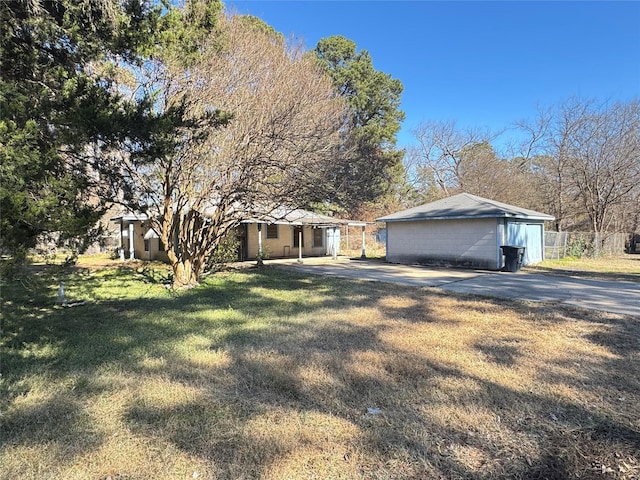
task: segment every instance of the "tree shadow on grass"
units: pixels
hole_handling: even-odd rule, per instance
[[[34,449],[40,446],[45,446],[49,449],[55,449],[58,463],[73,463],[76,457],[97,449],[105,439],[104,435],[97,430],[93,418],[83,403],[70,392],[60,392],[42,400],[18,403],[1,412],[0,419],[0,453],[4,450],[19,446]]]
[[[433,475],[445,478],[538,478],[557,479],[574,477],[599,478],[613,468],[623,469],[637,462],[638,432],[629,426],[578,405],[537,393],[512,389],[451,366],[430,362],[421,356],[390,348],[380,337],[384,330],[335,322],[330,325],[320,324],[288,325],[262,331],[249,341],[237,342],[233,335],[211,345],[214,350],[228,344],[233,361],[226,370],[235,381],[227,386],[226,397],[236,396],[243,409],[244,425],[275,410],[283,410],[293,417],[305,412],[339,417],[356,426],[361,433],[356,443],[363,456],[373,458],[372,465],[365,462],[360,471],[367,478],[428,478]],[[260,440],[241,432],[226,439],[220,455],[208,440],[179,442],[189,453],[204,452],[220,468],[225,479],[238,474],[237,463],[251,462],[253,475],[260,477],[282,458],[293,454],[300,445],[280,444],[267,434]],[[536,440],[535,455],[526,456],[519,451],[517,444],[500,444],[448,421],[423,414],[423,406],[458,404],[463,409],[484,408],[500,412],[499,434]],[[474,346],[502,367],[512,367],[519,355],[519,342],[511,342],[506,350],[488,338]],[[466,397],[428,395],[443,382],[471,383],[474,387]],[[381,353],[383,360],[370,371],[353,365],[356,358],[372,352]],[[485,462],[475,469],[454,453],[461,449],[473,449]],[[309,384],[305,370],[320,367],[325,383]],[[370,289],[371,300],[357,304],[373,304],[390,291]],[[405,461],[404,467],[386,470],[382,466],[387,458]],[[381,408],[380,417],[367,414],[367,407]],[[405,392],[421,389],[420,401]],[[408,322],[415,322],[414,312],[404,311]],[[501,465],[491,467],[501,455]],[[575,320],[584,319],[579,313],[574,312]],[[175,442],[175,433],[169,433],[170,440]],[[566,378],[571,385],[576,379]],[[537,307],[530,307],[534,316]]]
[[[296,341],[294,332],[288,332],[287,340],[292,350],[264,351],[270,343],[281,344],[281,338],[270,340],[266,337],[249,349],[236,348],[228,372],[235,381],[222,392],[193,403],[176,405],[158,413],[154,406],[136,406],[128,415],[134,429],[150,427],[151,433],[175,444],[191,454],[203,455],[215,464],[223,478],[233,478],[239,474],[238,465],[252,464],[252,475],[258,478],[281,458],[293,454],[301,445],[281,442],[267,429],[259,435],[246,430],[248,425],[278,410],[300,422],[306,412],[341,418],[358,428],[359,436],[352,447],[373,460],[370,465],[364,461],[363,476],[373,478],[423,478],[435,475],[447,478],[526,478],[602,478],[598,465],[612,468],[633,461],[640,445],[637,431],[576,405],[535,393],[517,391],[449,366],[428,362],[422,357],[391,350],[369,331],[364,331],[367,341],[362,341],[357,330],[351,330],[358,342],[348,342],[348,334],[339,348],[322,361],[327,379],[327,384],[311,386],[305,383],[304,369],[312,364],[318,366],[318,356],[325,354],[318,346],[327,335],[344,335],[344,328],[333,332],[324,327],[304,334],[303,339]],[[448,408],[449,404],[470,412],[479,407],[499,411],[502,418],[496,428],[500,434],[539,440],[534,457],[526,458],[513,443],[496,444],[496,437],[488,439],[457,424],[455,418],[436,418],[423,412],[424,406]],[[242,428],[225,432],[217,439],[219,425],[202,428],[212,418],[216,418],[214,405],[226,398],[238,403],[236,410]],[[353,356],[371,349],[381,350],[385,361],[382,367],[387,376],[376,372],[370,374],[348,366]],[[438,382],[469,382],[476,387],[470,395],[443,397],[438,393]],[[462,448],[478,452],[485,464],[474,470],[455,453]],[[198,425],[191,434],[182,429],[164,428],[158,419],[189,417],[184,426],[188,431],[190,422]],[[405,459],[404,469],[386,471],[381,467],[388,458]],[[423,393],[419,402],[405,392],[419,387]],[[366,413],[369,406],[381,409],[381,415],[377,416]],[[301,358],[298,349],[308,352],[308,362]],[[490,467],[500,455],[503,465]],[[522,418],[521,407],[525,408],[530,421]]]
[[[520,345],[520,339],[516,338],[506,338],[502,339],[485,339],[475,344],[475,348],[482,352],[486,358],[495,363],[507,367],[513,367],[516,363],[517,358],[520,356],[521,349]]]
[[[453,361],[447,363],[392,345],[385,339],[389,322],[414,328],[416,323],[456,325],[458,321],[428,306],[431,297],[425,290],[283,273],[266,269],[180,293],[125,300],[104,300],[76,310],[44,310],[28,320],[10,311],[8,323],[15,332],[3,346],[3,414],[0,432],[3,441],[16,446],[69,438],[76,451],[89,451],[103,440],[93,432],[78,400],[96,394],[88,384],[52,397],[42,408],[52,413],[38,434],[34,426],[44,410],[18,407],[12,401],[23,392],[21,384],[31,373],[44,370],[53,381],[75,375],[98,375],[106,366],[145,379],[155,377],[171,384],[187,386],[197,394],[162,405],[141,397],[127,405],[123,420],[132,432],[170,444],[210,464],[218,478],[259,478],[283,472],[282,459],[304,455],[308,448],[330,449],[326,462],[342,478],[572,478],[631,478],[605,472],[638,462],[638,431],[632,426],[580,404],[545,395],[534,387],[527,392],[469,372]],[[611,372],[623,366],[619,357],[632,358],[639,351],[632,338],[637,332],[625,319],[586,339],[609,349],[615,356],[608,360],[596,359],[587,373],[550,379],[570,385],[585,381],[605,383]],[[489,337],[472,346],[501,368],[512,368],[521,354],[519,343],[497,344]],[[228,360],[215,366],[200,365],[175,347],[191,336],[203,337],[202,353],[222,352]],[[357,309],[380,309],[383,319],[348,318]],[[475,415],[496,417],[496,421],[469,425],[465,417]],[[585,320],[581,312],[571,311],[558,321],[568,322]],[[545,312],[548,306],[529,306],[529,319]],[[311,475],[313,463],[299,466],[301,479]],[[72,419],[58,437],[56,424],[64,419]],[[501,304],[486,300],[483,306],[499,312]],[[269,312],[267,321],[255,321],[256,312]],[[144,362],[150,358],[163,360],[159,367]],[[404,294],[410,299],[406,304],[393,303]],[[279,297],[281,290],[290,291],[291,297]],[[379,414],[367,412],[368,407],[381,409]],[[461,308],[475,308],[461,299]]]

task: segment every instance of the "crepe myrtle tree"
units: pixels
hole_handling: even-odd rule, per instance
[[[132,200],[148,212],[154,229],[159,233],[173,268],[175,288],[192,286],[198,283],[210,257],[223,240],[244,218],[270,213],[277,205],[299,206],[315,193],[318,178],[331,169],[332,162],[338,157],[347,117],[343,100],[335,93],[330,79],[321,72],[316,62],[298,47],[287,45],[283,38],[260,26],[253,17],[232,16],[221,18],[217,28],[205,43],[199,60],[187,68],[179,62],[156,62],[146,73],[149,84],[158,90],[153,107],[157,121],[147,144],[131,145],[131,153],[122,160]]]

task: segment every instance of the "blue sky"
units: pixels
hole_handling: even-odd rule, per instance
[[[401,106],[407,117],[398,138],[399,147],[415,144],[412,132],[420,123],[430,120],[455,120],[460,127],[485,127],[495,130],[507,129],[514,121],[534,117],[537,105],[556,105],[572,96],[603,101],[626,101],[640,97],[640,2],[514,1],[348,1],[251,1],[226,1],[227,8],[238,13],[255,15],[285,35],[300,38],[310,50],[322,38],[339,34],[354,41],[359,50],[369,50],[375,68],[400,80],[404,86]]]

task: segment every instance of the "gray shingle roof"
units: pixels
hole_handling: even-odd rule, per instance
[[[457,219],[476,218],[517,218],[533,220],[554,220],[553,216],[480,197],[466,193],[462,193],[457,195],[388,215],[377,219],[380,222]]]
[[[301,209],[297,209],[281,207],[277,207],[267,214],[262,214],[258,216],[250,216],[241,222],[244,223],[267,223],[297,225],[306,225],[318,227],[335,227],[344,225],[355,226],[366,226],[366,222],[355,221],[328,216]],[[146,214],[126,212],[112,218],[111,221],[143,221],[149,218]],[[215,210],[215,206],[209,206],[204,211],[204,215],[211,215]]]
[[[264,214],[256,217],[251,217],[244,220],[243,223],[254,223],[263,222],[277,224],[306,225],[323,226],[332,226],[347,223],[348,221],[335,218],[300,209],[289,209],[282,207],[278,207],[268,214]]]
[[[245,219],[242,223],[267,223],[297,225],[308,225],[318,227],[335,227],[343,225],[356,226],[363,226],[367,223],[332,217],[316,213],[301,209],[290,209],[283,207],[274,208],[270,213]]]

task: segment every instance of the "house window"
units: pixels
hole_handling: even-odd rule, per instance
[[[302,227],[294,227],[293,231],[294,239],[293,237],[293,242],[294,248],[299,248],[300,246],[299,242],[301,235],[302,237],[302,243],[304,246],[304,240],[302,232],[303,232]]]
[[[144,239],[144,250],[145,252],[149,252],[150,250],[150,240],[148,239]]]
[[[323,236],[324,230],[325,229],[320,228],[317,228],[313,229],[313,246],[316,247],[323,247],[324,245],[323,241],[324,235]]]
[[[267,225],[267,229],[266,238],[269,239],[277,239],[278,237],[278,225],[276,224],[269,224]]]

